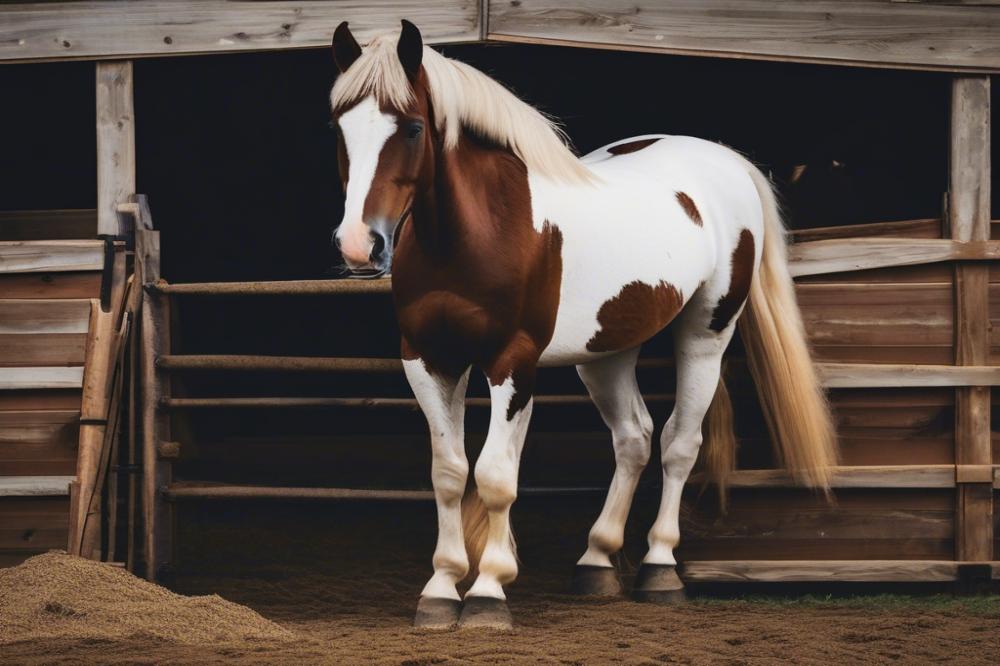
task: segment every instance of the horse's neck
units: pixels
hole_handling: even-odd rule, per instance
[[[415,219],[422,247],[436,253],[466,252],[502,244],[515,224],[532,221],[515,219],[526,209],[530,210],[527,171],[523,163],[507,150],[463,136],[456,148],[438,153],[435,174],[435,186],[414,211],[424,219]]]

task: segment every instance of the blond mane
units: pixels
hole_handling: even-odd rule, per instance
[[[445,150],[456,148],[463,127],[511,150],[532,171],[553,179],[570,182],[591,182],[596,178],[568,147],[565,134],[555,122],[518,98],[496,81],[466,64],[446,58],[425,45],[422,62],[427,78],[437,129],[443,133]],[[331,92],[331,105],[335,111],[373,94],[379,102],[400,110],[408,108],[413,100],[412,88],[396,53],[397,35],[383,35],[373,39],[354,63],[338,77]]]

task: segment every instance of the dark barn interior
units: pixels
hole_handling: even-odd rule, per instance
[[[946,74],[728,60],[536,46],[469,45],[444,47],[444,53],[483,69],[562,123],[581,154],[622,137],[657,132],[698,136],[729,144],[771,170],[787,201],[791,228],[939,217],[947,185],[949,78]],[[339,276],[329,234],[341,215],[341,195],[327,97],[335,73],[327,50],[136,60],[137,191],[148,194],[155,221],[163,236],[163,274],[170,282],[331,278]],[[429,458],[422,415],[410,410],[335,409],[196,412],[174,421],[184,448],[176,474],[181,479],[296,485],[413,488],[429,487]],[[95,207],[94,89],[91,63],[11,65],[0,69],[0,87],[12,101],[2,107],[4,159],[0,162],[0,209]],[[391,357],[399,351],[389,297],[348,296],[337,298],[181,300],[174,316],[175,338],[186,353],[270,354]],[[417,534],[428,566],[434,525],[432,504],[397,511],[384,505],[185,503],[178,514],[180,566],[210,557],[213,530],[223,533],[245,519],[293,545],[318,530],[350,529],[367,541],[389,524]],[[587,405],[537,407],[522,467],[522,487],[606,487],[613,462],[607,434],[595,409]],[[191,374],[177,379],[176,395],[306,395],[404,397],[410,394],[402,376],[238,375]],[[556,565],[567,572],[584,547],[587,529],[600,507],[601,495],[592,491],[568,498],[530,500],[519,505],[527,550],[551,538],[547,516],[560,516]],[[771,453],[745,372],[734,377],[743,465],[767,467]],[[651,464],[630,525],[627,555],[636,562],[657,501],[658,471]],[[543,371],[539,391],[579,395],[583,390],[572,369]],[[672,377],[661,369],[645,369],[639,377],[643,391],[654,396],[672,391]],[[487,410],[472,408],[466,421],[472,455],[486,428]],[[669,332],[649,345],[648,355],[668,355]],[[650,404],[659,428],[669,412],[669,402]],[[485,395],[483,382],[474,378],[471,395]],[[709,491],[698,502],[715,502]],[[224,557],[247,557],[243,549]],[[816,500],[803,490],[802,502]]]

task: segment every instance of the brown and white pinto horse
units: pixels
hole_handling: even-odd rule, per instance
[[[554,124],[487,76],[424,47],[418,29],[404,20],[400,37],[378,37],[362,50],[344,23],[335,32],[332,51],[340,73],[330,96],[339,131],[338,158],[346,192],[345,215],[334,236],[349,267],[361,277],[391,272],[406,374],[430,427],[439,533],[433,575],[422,591],[415,622],[419,626],[510,626],[503,585],[514,580],[517,570],[508,513],[516,496],[519,459],[531,415],[537,366],[574,365],[612,433],[616,466],[606,503],[592,530],[574,576],[578,592],[616,595],[622,590],[610,558],[622,545],[624,526],[636,485],[651,452],[652,424],[635,379],[639,346],[673,321],[676,359],[676,404],[661,436],[663,496],[635,586],[637,598],[668,601],[684,594],[674,569],[681,493],[702,445],[702,423],[708,413],[706,465],[718,480],[733,466],[735,444],[727,395],[720,381],[720,363],[742,311],[744,342],[781,460],[806,484],[825,489],[836,452],[828,408],[813,369],[786,264],[784,232],[768,179],[744,158],[723,146],[694,138],[658,135],[621,140],[579,159],[568,150]],[[489,381],[492,409],[488,435],[474,470],[476,493],[467,493],[468,464],[464,447],[464,399],[471,366],[481,369]],[[470,559],[478,558],[478,573],[462,602],[456,586],[470,571]]]

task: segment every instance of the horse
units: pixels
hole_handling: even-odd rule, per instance
[[[671,604],[684,598],[684,584],[676,572],[681,494],[704,441],[706,471],[722,485],[736,458],[731,405],[720,375],[721,362],[739,319],[743,342],[780,461],[804,484],[827,492],[837,452],[829,408],[812,363],[787,264],[784,230],[770,180],[743,156],[722,145],[696,138],[655,134],[622,139],[579,158],[571,150],[557,124],[481,72],[424,46],[419,29],[404,19],[400,33],[377,36],[362,49],[344,22],[335,31],[331,48],[338,73],[330,95],[339,169],[345,193],[344,214],[333,239],[348,267],[358,278],[390,274],[405,374],[429,427],[438,532],[431,576],[418,600],[414,625],[427,628],[512,626],[504,589],[519,571],[508,513],[517,496],[519,460],[531,417],[537,368],[574,365],[611,434],[616,464],[607,497],[574,571],[573,590],[583,594],[622,595],[621,581],[610,557],[622,547],[624,526],[641,472],[650,458],[653,423],[638,387],[635,370],[641,345],[671,324],[676,368],[676,402],[661,435],[662,497],[633,590],[637,599]],[[464,443],[464,402],[471,367],[484,373],[489,385],[491,422],[470,483]],[[473,567],[476,573],[463,599],[457,588]]]

